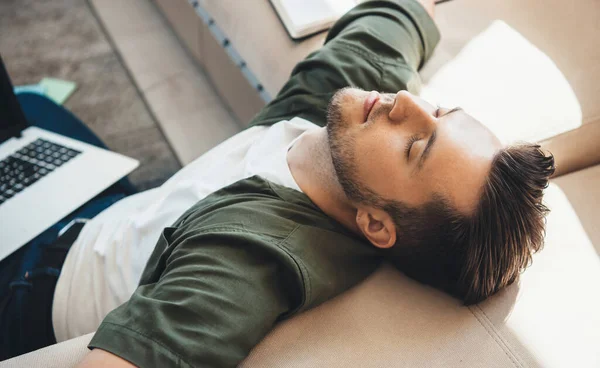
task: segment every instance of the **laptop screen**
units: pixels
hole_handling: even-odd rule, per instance
[[[12,137],[19,136],[21,131],[27,128],[27,123],[18,101],[14,93],[13,87],[1,56],[0,57],[0,144]]]

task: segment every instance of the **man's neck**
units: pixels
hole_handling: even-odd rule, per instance
[[[293,177],[300,188],[324,213],[333,218],[349,229],[358,234],[361,234],[355,222],[356,208],[350,203],[337,179],[334,169],[329,148],[327,132],[325,128],[319,128],[304,133],[287,153],[287,162]]]

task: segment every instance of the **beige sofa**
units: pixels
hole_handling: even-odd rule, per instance
[[[576,2],[501,0],[462,0],[439,7],[437,20],[445,37],[423,78],[452,56],[491,19],[503,19],[551,57],[573,87],[582,107],[583,124],[580,128],[542,142],[556,154],[560,176],[554,178],[545,199],[552,211],[549,216],[544,250],[534,257],[533,265],[523,275],[521,281],[477,306],[465,307],[446,295],[412,281],[386,265],[358,286],[321,306],[278,325],[251,353],[241,366],[250,367],[600,367],[600,227],[597,220],[600,203],[600,105],[594,104],[600,91],[600,50],[596,46],[600,6],[596,0],[581,0]],[[155,0],[198,63],[212,79],[218,91],[241,121],[247,121],[283,83],[294,63],[321,43],[324,36],[319,35],[299,44],[290,41],[266,0],[207,0],[198,2],[204,13],[198,15],[186,0]],[[71,367],[86,353],[91,334],[0,363],[0,367]],[[256,37],[268,37],[269,42],[253,43],[246,31],[251,25]],[[210,20],[221,27],[216,37],[207,24]],[[236,46],[233,54],[218,38],[227,37],[226,46]]]

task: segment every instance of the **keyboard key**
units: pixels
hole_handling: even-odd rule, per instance
[[[25,166],[24,172],[29,175],[29,174],[33,172],[34,168],[37,165],[35,165],[31,163],[30,163],[26,165]]]
[[[20,192],[24,189],[26,188],[20,183],[18,183],[14,186],[13,186],[12,190],[16,193]]]
[[[31,185],[82,152],[80,152],[42,139],[38,139],[17,151],[13,155],[0,160],[0,203],[2,203],[16,194],[24,190]]]

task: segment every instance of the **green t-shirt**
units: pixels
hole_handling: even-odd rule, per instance
[[[103,321],[89,345],[109,351],[141,367],[232,367],[242,361],[256,344],[280,321],[332,298],[360,282],[380,265],[381,259],[376,248],[354,235],[324,213],[304,193],[277,185],[255,176],[235,183],[208,196],[185,213],[173,226],[164,230],[145,268],[138,287],[129,301],[112,311]],[[253,119],[252,125],[269,124],[299,116],[322,126],[326,124],[325,109],[334,92],[347,85],[390,93],[405,89],[417,93],[420,83],[418,70],[430,55],[439,38],[437,28],[420,4],[413,0],[368,1],[350,11],[333,26],[323,47],[299,63],[277,97]]]

